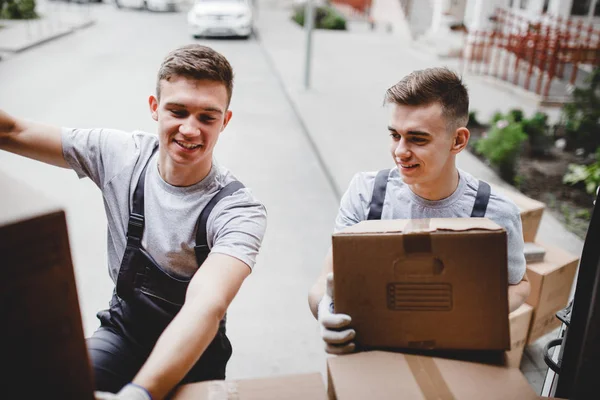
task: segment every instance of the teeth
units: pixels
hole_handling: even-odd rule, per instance
[[[183,147],[187,149],[194,149],[201,146],[201,144],[190,144],[178,141],[176,141],[176,143]]]

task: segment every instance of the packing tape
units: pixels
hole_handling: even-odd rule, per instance
[[[405,354],[404,356],[411,371],[416,381],[426,400],[456,400],[443,378],[439,369],[432,358]]]
[[[233,381],[214,381],[209,383],[208,388],[208,393],[207,400],[240,400],[237,382]]]
[[[404,229],[403,232],[409,234],[409,233],[430,232],[431,230],[431,221],[428,217],[424,219],[413,219],[409,220]]]
[[[404,250],[406,254],[417,253],[431,253],[432,249],[431,241],[430,228],[431,223],[430,219],[415,219],[408,222],[403,231],[403,238]]]

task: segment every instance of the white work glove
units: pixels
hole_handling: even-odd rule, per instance
[[[95,391],[95,400],[153,400],[150,394],[144,387],[132,383],[130,383],[125,386],[116,394],[107,392]]]
[[[355,329],[347,328],[351,322],[351,317],[346,314],[336,314],[334,310],[334,292],[333,273],[329,273],[327,277],[326,288],[326,292],[318,304],[317,316],[321,327],[321,334],[322,338],[325,343],[325,349],[328,354],[344,354],[352,352],[356,349],[353,340],[355,336]]]

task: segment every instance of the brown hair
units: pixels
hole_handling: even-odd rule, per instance
[[[436,102],[441,105],[443,114],[447,121],[448,128],[453,130],[457,128],[467,126],[469,102],[467,89],[458,75],[447,68],[438,67],[415,71],[406,76],[386,91],[384,104],[393,103],[412,106],[429,105]]]
[[[172,77],[177,76],[189,78],[197,80],[207,80],[219,82],[224,84],[226,88],[228,96],[228,106],[230,102],[233,88],[233,71],[231,66],[227,59],[221,54],[209,47],[197,44],[191,44],[176,49],[170,52],[163,61],[158,72],[157,83],[156,88],[157,98],[160,99],[160,86],[161,80],[169,81]]]

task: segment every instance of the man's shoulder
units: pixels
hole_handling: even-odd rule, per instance
[[[509,219],[520,218],[520,211],[518,207],[515,202],[503,193],[499,191],[492,187],[488,207],[488,212],[497,216],[500,217]]]
[[[242,207],[250,205],[256,205],[263,206],[262,202],[256,198],[250,187],[245,186],[230,170],[216,163],[214,165],[217,170],[216,177],[218,188],[222,189],[229,184],[238,180],[244,186],[224,198],[218,202],[231,207]]]

